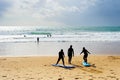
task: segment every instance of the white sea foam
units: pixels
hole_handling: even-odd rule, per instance
[[[33,42],[37,40],[37,37],[39,37],[39,41],[44,41],[42,42],[47,41],[54,41],[58,42],[61,41],[59,42],[72,41],[120,41],[120,32],[79,32],[79,34],[69,34],[71,33],[67,34],[69,33],[65,34],[54,34],[50,37],[47,37],[47,34],[45,35],[46,34],[42,35],[33,35],[29,34],[23,35],[0,35],[0,42]]]
[[[40,26],[36,27],[20,27],[18,26],[14,27],[10,26],[12,27],[0,27],[0,42],[33,42],[37,40],[36,38],[39,37],[39,41],[54,41],[58,42],[61,41],[59,42],[70,41],[78,41],[76,42],[81,41],[120,41],[120,29],[119,25],[118,27],[112,26],[114,27],[103,27],[105,26],[99,27],[73,27],[75,26],[71,27],[38,27]],[[52,36],[49,36],[50,35]]]

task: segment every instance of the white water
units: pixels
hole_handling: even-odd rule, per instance
[[[39,41],[51,41],[49,42],[54,41],[58,42],[61,41],[61,42],[68,41],[120,41],[120,32],[82,32],[78,34],[61,34],[63,35],[59,34],[54,34],[50,37],[47,37],[47,35],[29,35],[31,34],[27,35],[28,34],[24,35],[0,35],[0,42],[32,42],[36,41],[36,38],[39,37]]]
[[[39,41],[48,42],[48,41],[57,42],[66,42],[73,41],[77,42],[82,41],[120,41],[120,34],[119,27],[116,28],[112,27],[109,28],[109,27],[96,28],[96,27],[86,27],[86,29],[83,27],[61,27],[63,28],[59,27],[60,28],[56,27],[20,27],[16,26],[18,27],[0,27],[0,42],[35,42],[37,37],[39,37]],[[53,35],[51,37],[47,37],[48,33],[49,34]],[[113,30],[115,29],[115,31],[111,31]],[[105,28],[105,30],[102,29]],[[101,29],[101,31],[98,30]],[[92,28],[93,30],[90,29]],[[87,29],[89,28],[89,30]]]

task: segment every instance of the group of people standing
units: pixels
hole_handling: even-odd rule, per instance
[[[74,55],[74,48],[73,50],[72,45],[70,45],[70,49],[69,47],[67,54],[68,54],[68,63],[71,64],[72,58]],[[59,55],[56,65],[57,65],[62,58],[63,65],[65,65],[64,58],[65,57],[63,49],[61,49],[60,53],[59,51]],[[84,53],[83,59],[85,63],[86,62],[87,63],[88,52],[90,55],[91,53],[87,51],[87,48],[86,50],[84,46],[83,49],[81,53],[80,54]]]

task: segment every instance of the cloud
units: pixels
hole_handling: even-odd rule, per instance
[[[62,21],[68,25],[75,26],[81,26],[79,25],[87,26],[85,25],[90,26],[101,26],[99,25],[106,26],[110,26],[108,25],[112,26],[110,25],[116,26],[114,25],[118,26],[120,25],[119,20],[120,22],[120,4],[119,6],[120,1],[118,0],[112,1],[114,0],[95,0],[97,1],[89,2],[85,2],[83,3],[87,5],[88,3],[89,5],[85,7],[84,5],[84,10],[83,8],[82,13],[78,12],[67,14],[63,17],[59,17],[57,20],[59,21],[57,22],[62,22]]]
[[[69,12],[82,12],[91,6],[95,4],[94,3],[97,1],[95,0],[88,0],[90,1],[86,0],[80,0],[76,1],[72,0],[71,1],[65,0],[66,1],[60,0],[55,0],[57,1],[51,0],[12,0],[11,4],[12,2],[13,4],[11,5],[14,5],[10,8],[9,9],[10,13],[9,14],[14,16],[17,15],[22,15],[22,13],[26,15],[31,15],[31,14],[35,15],[33,14],[38,14],[37,18],[39,16],[45,16],[49,17],[54,16],[62,15],[62,13]]]
[[[38,25],[42,25],[42,22],[44,26],[44,22],[45,23],[49,25],[51,23],[49,22],[54,23],[55,23],[56,26],[57,22],[59,26],[61,24],[66,24],[61,21],[62,22],[58,22],[57,20],[54,19],[58,19],[58,15],[59,17],[63,17],[67,14],[77,13],[81,13],[88,9],[91,6],[95,5],[96,0],[80,0],[76,1],[72,0],[71,1],[67,0],[39,0],[12,0],[10,1],[6,1],[12,5],[11,7],[10,5],[8,12],[4,13],[4,19],[11,20],[7,23],[9,23],[13,24],[13,22],[20,24],[20,23],[24,25],[25,24],[31,25],[31,23]],[[36,23],[37,22],[39,23]]]
[[[47,26],[52,25],[54,26],[59,25],[96,25],[106,25],[111,23],[113,18],[114,20],[114,24],[118,24],[118,20],[120,19],[120,4],[119,6],[120,1],[118,0],[81,0],[0,0],[0,16],[2,16],[0,23],[0,25],[8,24],[9,25],[49,25]]]

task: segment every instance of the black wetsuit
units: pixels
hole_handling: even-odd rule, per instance
[[[57,65],[62,58],[63,66],[64,64],[64,52],[60,51],[59,53],[59,57],[57,63],[56,63]]]
[[[86,63],[87,61],[88,53],[89,53],[86,49],[82,49],[84,50],[80,53],[84,53],[84,54],[83,58]]]
[[[71,65],[72,55],[74,55],[74,51],[73,48],[69,48],[68,51],[68,61]]]

